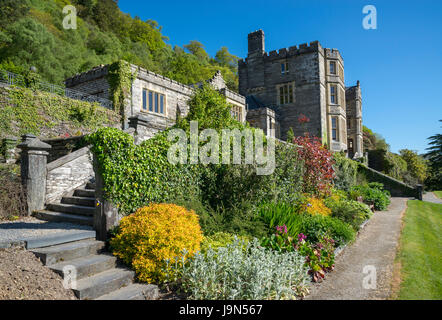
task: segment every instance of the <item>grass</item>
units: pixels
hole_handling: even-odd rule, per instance
[[[400,287],[397,298],[401,300],[438,300],[442,299],[442,259],[441,255],[442,249],[442,205],[438,204],[415,200],[410,200],[404,218],[404,224],[401,236],[400,247],[397,258],[401,266],[401,280]]]
[[[433,192],[438,198],[442,199],[442,191],[433,191]]]

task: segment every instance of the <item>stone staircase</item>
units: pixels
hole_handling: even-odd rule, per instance
[[[95,231],[89,230],[76,235],[69,234],[53,235],[35,242],[28,242],[27,249],[34,253],[44,264],[64,278],[70,276],[69,270],[75,270],[76,276],[76,285],[71,288],[78,298],[84,300],[134,300],[157,299],[159,295],[158,286],[134,283],[134,272],[120,265],[115,257],[105,251],[105,243],[97,240]],[[63,197],[59,203],[48,203],[45,209],[34,213],[35,217],[48,221],[70,223],[92,226],[95,207],[95,186],[94,182],[89,182],[82,188],[78,188],[70,195]]]
[[[75,189],[71,196],[66,196],[61,199],[60,203],[50,203],[46,205],[46,209],[34,212],[34,216],[42,220],[57,222],[67,222],[76,224],[93,226],[93,218],[95,210],[95,183],[89,182],[82,188]]]

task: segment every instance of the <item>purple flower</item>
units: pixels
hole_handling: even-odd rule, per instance
[[[312,205],[313,204],[309,203],[308,202],[307,207],[312,207]]]

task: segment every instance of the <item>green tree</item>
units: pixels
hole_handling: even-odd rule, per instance
[[[205,50],[204,47],[204,45],[198,41],[194,40],[193,40],[188,44],[183,46],[186,49],[192,54],[197,57],[197,59],[201,62],[206,62],[209,60],[209,56]]]
[[[28,69],[32,66],[36,66],[40,73],[44,74],[46,79],[55,82],[60,81],[60,74],[63,74],[61,65],[56,56],[59,48],[56,45],[56,41],[53,35],[40,23],[31,18],[23,18],[11,25],[7,30],[12,41],[9,45],[0,50],[0,57],[10,57],[13,63],[21,66],[25,69]]]
[[[27,0],[0,0],[0,30],[5,28],[12,23],[27,15],[30,9],[29,4]]]
[[[423,183],[427,177],[428,171],[427,161],[420,156],[414,151],[406,149],[399,150],[401,156],[407,164],[407,170],[411,175],[411,176],[416,178],[419,183]]]
[[[436,134],[428,138],[430,146],[427,148],[428,152],[425,154],[425,158],[428,159],[430,168],[429,173],[428,179],[427,179],[426,183],[429,187],[433,189],[438,190],[442,189],[442,134]],[[440,119],[439,122],[442,122]]]
[[[237,64],[239,59],[237,56],[233,55],[229,52],[227,47],[223,46],[216,54],[215,56],[215,60],[219,65],[227,67],[233,70],[237,70]]]
[[[179,127],[184,129],[188,129],[190,125],[190,121],[198,121],[198,125],[199,129],[213,128],[214,129],[229,128],[236,125],[240,127],[240,123],[233,119],[231,112],[231,105],[227,103],[225,96],[216,91],[209,84],[205,84],[197,90],[188,102],[189,110],[186,118],[180,120]]]

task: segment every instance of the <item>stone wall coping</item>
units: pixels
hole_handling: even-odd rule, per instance
[[[78,158],[89,153],[90,151],[90,146],[87,146],[80,149],[66,155],[52,162],[47,164],[47,172],[49,172],[67,163],[77,159]]]

